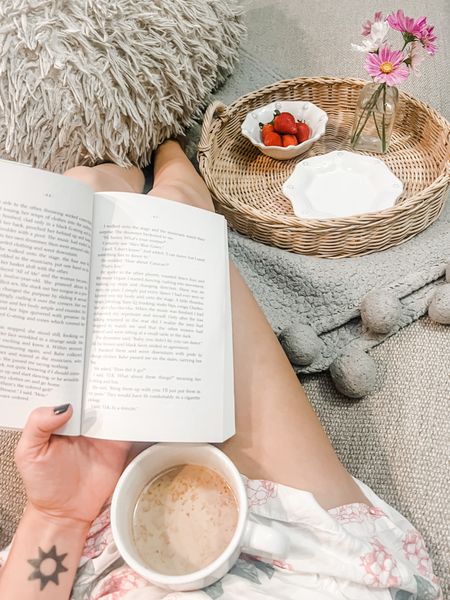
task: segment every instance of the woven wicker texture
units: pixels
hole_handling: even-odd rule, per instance
[[[300,78],[282,81],[246,95],[227,107],[218,101],[209,107],[205,116],[199,148],[199,167],[216,202],[216,207],[236,230],[258,241],[299,253],[330,257],[344,257],[364,254],[385,249],[407,240],[424,229],[438,217],[442,209],[450,178],[449,162],[450,128],[447,121],[427,105],[405,94],[401,94],[399,112],[394,128],[390,150],[381,157],[404,184],[404,192],[394,207],[381,212],[328,220],[301,220],[294,215],[289,201],[281,192],[282,185],[292,172],[299,160],[339,149],[350,149],[349,136],[359,91],[365,82],[353,79],[324,78]],[[288,161],[276,161],[260,153],[240,132],[241,124],[248,112],[276,100],[309,100],[327,112],[329,118],[326,134],[304,155]]]
[[[17,526],[25,504],[25,495],[21,479],[14,462],[14,454],[16,446],[20,436],[20,432],[8,430],[0,429],[0,549],[4,547],[10,541]]]

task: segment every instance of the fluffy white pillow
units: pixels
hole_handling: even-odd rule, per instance
[[[152,151],[162,140],[180,133],[191,122],[192,116],[206,96],[231,72],[235,63],[240,39],[245,31],[240,19],[241,9],[235,0],[26,0],[0,0],[0,157],[59,172],[80,164],[88,165],[107,160],[126,165],[131,163],[146,164]]]

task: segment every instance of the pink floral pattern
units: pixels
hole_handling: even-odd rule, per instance
[[[91,559],[100,555],[113,540],[110,525],[110,509],[108,506],[95,520],[91,527],[90,531],[83,550],[83,557]]]
[[[353,503],[330,509],[329,512],[336,520],[343,524],[350,523],[361,523],[369,518],[374,520],[386,516],[384,512],[380,508],[374,507],[370,507],[366,504],[360,503]]]
[[[245,483],[249,508],[250,506],[261,505],[268,503],[269,499],[277,496],[277,484],[267,480],[247,480],[246,485]]]
[[[269,562],[273,566],[283,570],[294,571],[293,565],[283,560],[278,559],[274,559],[270,560],[259,556],[245,553],[241,553],[240,557],[244,560],[251,561],[257,561],[262,563]]]
[[[126,566],[123,566],[109,574],[103,581],[98,591],[92,596],[92,600],[120,600],[124,598],[125,593],[136,589],[146,587],[148,586],[148,582],[130,568]]]
[[[420,574],[431,579],[433,578],[432,565],[430,557],[426,548],[425,543],[420,533],[416,529],[412,529],[405,534],[402,543],[405,557],[411,562]]]
[[[284,570],[290,571],[294,571],[294,567],[289,563],[283,560],[271,560],[270,563],[275,567],[277,567]]]
[[[367,585],[374,587],[379,587],[386,588],[399,586],[400,582],[400,573],[397,567],[397,562],[380,541],[376,538],[371,538],[370,543],[373,549],[368,553],[360,556],[361,564],[365,572],[364,581]]]
[[[225,577],[202,591],[213,600],[224,600],[229,589],[233,596],[235,586],[244,593],[246,599],[271,598],[277,582],[286,582],[294,573],[300,576],[305,572],[305,557],[308,557],[308,572],[316,572],[318,589],[323,587],[322,574],[327,577],[338,568],[339,577],[344,587],[356,585],[380,590],[394,588],[406,597],[410,595],[406,590],[416,583],[421,596],[442,600],[438,583],[432,572],[431,562],[420,534],[410,525],[394,522],[396,526],[390,527],[392,516],[388,506],[383,509],[362,503],[354,503],[332,509],[327,514],[316,502],[312,502],[309,494],[265,480],[249,480],[243,477],[251,512],[259,519],[266,519],[268,525],[275,519],[292,542],[289,554],[282,559],[269,560],[261,557],[243,554]],[[117,551],[111,540],[110,515],[108,508],[94,522],[84,550],[84,558],[95,557],[85,561],[75,583],[74,599],[84,597],[88,588],[91,600],[123,600],[130,598],[145,600],[162,600],[168,593],[151,584],[125,565],[110,572],[110,565],[117,555]],[[311,580],[307,575],[307,585],[292,586],[292,600],[302,593],[309,597]],[[340,524],[330,528],[330,516]],[[326,552],[321,551],[322,534]]]

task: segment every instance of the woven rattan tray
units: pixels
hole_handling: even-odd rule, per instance
[[[218,101],[209,106],[205,115],[198,154],[200,170],[213,196],[217,210],[225,216],[232,227],[255,240],[295,252],[326,257],[348,257],[383,250],[403,242],[423,230],[438,217],[443,207],[450,178],[449,159],[449,123],[435,111],[420,101],[402,93],[389,151],[383,155],[375,155],[382,159],[404,184],[404,192],[393,207],[380,212],[328,220],[301,220],[294,215],[290,202],[281,192],[282,185],[300,160],[338,149],[350,150],[349,135],[359,91],[365,82],[352,79],[323,78],[299,78],[279,82],[242,97],[228,107]],[[276,100],[310,100],[327,112],[329,119],[325,135],[306,153],[290,161],[278,161],[264,155],[241,135],[240,128],[247,112]]]

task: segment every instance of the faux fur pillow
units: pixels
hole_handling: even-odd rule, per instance
[[[179,134],[190,123],[194,113],[207,96],[233,69],[244,28],[240,19],[240,9],[236,0],[0,0],[0,157],[59,172],[80,164],[90,165],[100,161],[110,160],[123,165],[134,163],[142,165],[148,162],[152,150],[165,138]]]

